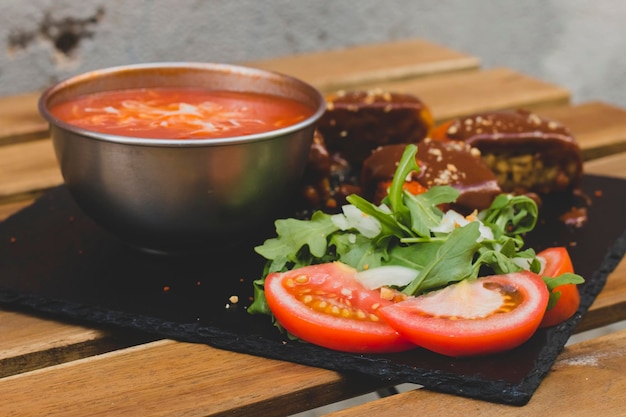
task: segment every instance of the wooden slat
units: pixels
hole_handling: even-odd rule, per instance
[[[625,178],[624,172],[626,169],[626,151],[621,153],[607,156],[589,161],[585,163],[585,171],[588,173],[592,173],[598,175]]]
[[[92,329],[62,324],[55,321],[32,317],[22,313],[0,310],[0,329],[3,336],[0,340],[0,361],[21,356],[43,350],[65,346],[70,344],[92,340],[100,336],[101,332]]]
[[[576,332],[581,332],[620,322],[626,319],[626,257],[618,265],[614,271],[610,274],[604,287],[594,302],[577,327]]]
[[[478,58],[422,40],[405,40],[383,44],[371,44],[314,53],[310,53],[249,62],[244,63],[259,68],[285,73],[301,79],[324,91],[330,91],[338,89],[346,89],[367,83],[379,82],[412,77],[419,77],[456,71],[476,70],[480,64]]]
[[[0,368],[0,377],[3,377],[95,355],[101,353],[138,344],[155,338],[135,332],[119,331],[104,331],[77,325],[69,324],[16,312],[0,310]]]
[[[31,204],[34,200],[34,198],[23,198],[16,201],[6,203],[2,202],[0,205],[0,221],[4,220],[11,215],[15,213],[25,207]]]
[[[543,109],[539,112],[543,116],[559,121],[571,129],[582,149],[584,158],[588,160],[615,153],[626,151],[626,110],[604,103],[595,101],[571,107],[562,107]]]
[[[383,90],[404,92],[416,95],[422,99],[431,109],[436,122],[440,122],[457,117],[478,112],[509,108],[523,107],[534,110],[549,107],[568,104],[570,99],[570,94],[567,89],[536,79],[507,68],[494,68],[494,69],[472,72],[450,74],[419,79],[414,79],[372,84],[368,88],[379,88]]]
[[[24,193],[30,193],[48,188],[62,183],[62,177],[54,153],[51,141],[46,139],[0,146],[0,199]]]
[[[0,379],[0,416],[26,416],[41,415],[66,417],[92,415],[156,415],[214,416],[221,415],[238,416],[283,416],[371,391],[381,383],[361,377],[346,377],[326,370],[215,349],[208,346],[163,340],[31,372]]]
[[[394,417],[404,417],[417,414],[427,416],[447,416],[466,415],[486,417],[553,416],[586,417],[591,415],[604,416],[614,416],[623,415],[626,408],[626,380],[623,376],[626,371],[626,330],[610,335],[574,345],[565,349],[529,403],[523,407],[517,407],[495,404],[421,390],[416,390],[388,397],[327,415],[327,417],[377,416]]]
[[[0,98],[0,145],[13,142],[40,138],[46,135],[48,126],[46,121],[39,114],[37,108],[37,102],[39,97],[39,93],[31,93]]]

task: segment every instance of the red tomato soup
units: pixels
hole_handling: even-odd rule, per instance
[[[312,108],[295,100],[266,94],[181,88],[145,88],[101,92],[78,97],[70,101],[57,104],[49,110],[52,115],[65,122],[88,130],[117,135],[143,138],[184,139],[219,138],[255,134],[283,128],[297,123],[311,116],[315,112]]]

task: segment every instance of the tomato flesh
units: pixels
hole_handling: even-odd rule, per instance
[[[545,284],[539,275],[526,271],[485,277],[471,281],[464,281],[426,295],[415,297],[381,308],[379,313],[388,324],[404,337],[419,346],[444,355],[456,357],[491,354],[515,348],[529,339],[536,331],[543,317],[548,301],[549,295]]]
[[[366,289],[355,278],[356,270],[346,265],[337,262],[309,266],[282,273],[274,273],[267,275],[265,283],[265,291],[267,302],[275,318],[288,332],[305,341],[334,350],[358,353],[372,353],[404,351],[415,347],[382,320],[378,313],[380,308],[394,303],[394,300],[382,299],[380,291]]]
[[[542,328],[556,325],[572,317],[578,309],[580,302],[580,296],[578,288],[575,284],[565,284],[554,288],[552,292],[560,292],[560,296],[556,304],[546,312],[540,325]],[[551,277],[553,278],[565,273],[574,273],[574,268],[569,253],[565,247],[554,247],[543,250],[536,256],[544,261],[544,267],[541,273],[542,276]]]
[[[392,181],[388,180],[389,181],[382,181],[377,184],[373,199],[374,203],[380,204],[384,198],[388,195],[388,191],[391,187]],[[427,188],[420,183],[414,180],[410,180],[404,182],[402,186],[403,189],[414,195],[418,195],[423,193],[427,191]]]

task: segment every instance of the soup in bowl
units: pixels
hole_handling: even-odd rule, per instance
[[[54,148],[66,186],[83,211],[126,243],[146,251],[164,253],[176,253],[228,246],[252,238],[257,231],[272,225],[273,219],[287,213],[304,171],[316,123],[325,110],[324,98],[316,88],[290,76],[241,66],[206,63],[155,63],[108,68],[76,76],[52,86],[42,94],[39,103],[40,112],[48,120]]]

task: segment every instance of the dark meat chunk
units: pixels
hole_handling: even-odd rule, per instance
[[[363,162],[371,153],[375,149],[380,146],[397,143],[417,143],[424,139],[433,125],[433,119],[429,108],[417,97],[407,94],[377,91],[356,91],[340,92],[326,96],[327,110],[318,123],[318,128],[324,137],[329,152],[338,154],[349,162],[356,169],[360,169]]]
[[[332,155],[327,150],[324,138],[319,131],[315,131],[306,168],[300,188],[301,192],[301,200],[298,205],[301,210],[307,211],[322,210],[326,212],[332,212],[339,211],[342,205],[346,203],[346,197],[351,194],[360,192],[360,188],[352,176],[352,168],[348,162],[336,154]]]
[[[407,178],[407,182],[416,181],[427,190],[436,185],[448,185],[457,189],[461,193],[452,207],[462,212],[468,212],[487,208],[501,191],[493,174],[481,158],[478,150],[461,141],[436,141],[429,139],[425,139],[418,146],[416,158],[421,172],[412,174],[411,178]],[[379,184],[389,181],[393,176],[407,144],[396,144],[382,147],[378,149],[365,161],[362,172],[362,185],[364,190],[365,198],[374,198],[377,188],[380,192]]]
[[[430,135],[433,139],[446,140],[461,140],[480,150],[484,160],[496,176],[498,183],[503,191],[521,194],[531,193],[546,194],[554,192],[568,192],[580,189],[582,177],[582,159],[579,146],[569,130],[560,123],[543,118],[534,113],[524,110],[505,110],[477,114],[457,119],[442,125],[433,130]]]

